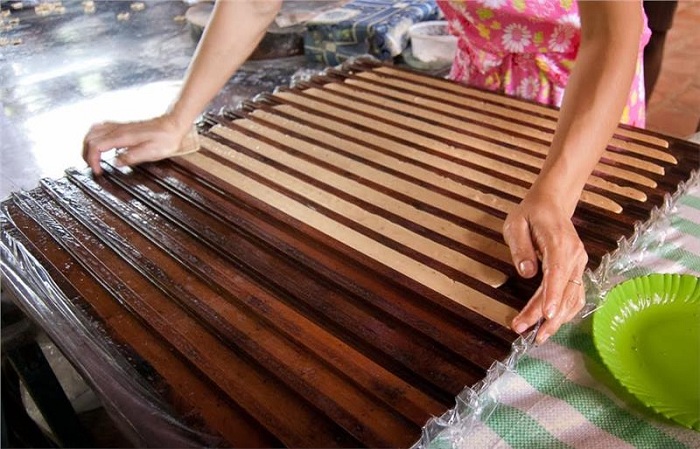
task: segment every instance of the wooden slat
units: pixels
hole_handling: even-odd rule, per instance
[[[342,103],[331,106],[326,103],[309,98],[320,91],[314,89],[308,89],[303,94],[283,92],[275,95],[295,105],[306,106],[333,115],[340,115],[367,126],[373,126],[384,133],[390,135],[399,136],[428,147],[434,147],[435,138],[443,141],[447,140],[446,146],[453,148],[458,145],[463,145],[481,150],[486,154],[522,164],[537,170],[543,165],[543,157],[530,155],[517,150],[517,146],[512,142],[506,142],[498,144],[479,138],[466,135],[462,133],[405,117],[399,114],[386,111],[380,111],[376,108],[356,104],[356,109],[364,112],[351,112]],[[474,172],[472,176],[484,178],[483,182],[509,192],[518,198],[523,198],[527,191],[527,187],[511,182],[505,181],[500,177],[483,173]],[[619,212],[623,209],[617,202],[596,193],[584,191],[580,200],[613,212]],[[391,123],[379,122],[378,117],[384,117],[388,115],[392,118]],[[376,113],[371,118],[367,115],[369,111]],[[470,154],[464,153],[462,157],[468,159]]]
[[[298,110],[290,111],[296,121],[261,109],[251,114],[250,118],[263,125],[258,128],[269,137],[274,136],[288,142],[291,135],[307,141],[301,145],[322,146],[322,158],[339,169],[348,170],[356,177],[361,177],[386,189],[403,195],[407,198],[422,201],[421,207],[432,205],[440,209],[443,213],[457,215],[473,225],[486,228],[500,234],[504,221],[485,211],[440,193],[436,190],[446,185],[455,193],[460,193],[464,199],[474,194],[473,190],[424,168],[410,163],[396,156],[404,156],[412,152],[419,158],[425,154],[410,147],[404,146],[403,151],[394,156],[372,149],[365,139],[362,144],[349,141],[339,135],[305,125],[300,119],[305,118],[317,125],[323,122],[329,126],[334,122],[317,116],[310,117],[304,111]],[[345,126],[343,132],[346,136],[363,134],[355,128]],[[505,248],[494,248],[494,252],[502,253]],[[422,186],[417,182],[428,182],[429,186]],[[236,125],[245,125],[244,121],[237,121]],[[405,174],[411,176],[410,180],[405,178]],[[523,172],[526,174],[534,176],[529,172]],[[387,142],[387,147],[393,146]]]
[[[186,310],[180,308],[162,292],[149,286],[150,281],[161,280],[160,275],[155,277],[134,275],[131,262],[106,249],[95,253],[96,248],[105,247],[69,218],[62,209],[52,208],[53,216],[38,203],[30,201],[28,205],[39,220],[47,224],[46,229],[60,230],[63,247],[94,276],[113,289],[111,293],[134,315],[152,329],[155,335],[169,344],[190,366],[216,385],[229,397],[234,397],[243,408],[260,422],[264,422],[286,445],[295,446],[314,440],[320,445],[333,445],[335,438],[353,441],[334,428],[334,424],[288,390],[275,385],[275,378],[259,376],[259,369],[233,351],[227,349],[217,335],[210,332],[190,317]],[[98,235],[109,235],[117,237],[114,231],[106,227]],[[325,431],[317,432],[320,427],[325,427]],[[225,332],[225,328],[218,329]]]
[[[475,89],[466,88],[462,85],[449,83],[434,78],[430,78],[410,72],[389,67],[381,67],[376,69],[377,73],[387,74],[393,76],[434,86],[438,86],[462,95],[471,96],[522,110],[533,115],[538,115],[549,118],[555,121],[558,117],[558,110],[546,107],[535,103],[527,102],[521,100],[498,94]],[[653,145],[668,149],[669,145],[668,140],[643,132],[636,130],[623,128],[619,128],[615,131],[617,135],[630,138]]]
[[[202,421],[207,423],[206,427],[199,430],[212,439],[201,443],[216,444],[222,437],[228,444],[240,447],[278,447],[281,443],[267,432],[261,425],[240,409],[236,403],[228,402],[216,387],[207,382],[196,372],[190,370],[187,363],[172,355],[172,349],[167,343],[154,336],[150,327],[125,310],[108,289],[103,286],[71,256],[60,248],[46,231],[14,205],[9,205],[8,212],[17,226],[22,229],[22,242],[51,274],[52,280],[58,284],[67,297],[76,301],[70,306],[92,312],[91,318],[99,322],[118,346],[127,347],[141,358],[140,364],[147,360],[151,372],[162,376],[162,383],[152,387],[169,400],[177,413],[188,418],[182,423],[197,429]],[[148,406],[148,398],[130,398],[130,400],[144,400]],[[119,360],[107,360],[103,363],[119,363]],[[34,242],[48,242],[35,247]],[[151,404],[154,412],[159,411]],[[153,380],[153,373],[148,377]],[[166,415],[164,419],[172,419]]]
[[[465,132],[466,130],[475,131],[483,137],[488,138],[495,138],[503,141],[507,141],[505,133],[500,133],[492,127],[483,126],[476,122],[466,123],[460,120],[448,117],[443,113],[437,114],[433,112],[428,112],[409,106],[395,103],[391,110],[403,115],[412,112],[414,116],[436,123],[448,125],[452,128]],[[621,186],[601,179],[594,175],[590,175],[588,184],[640,201],[646,201],[646,195],[640,190],[630,187]],[[354,92],[337,85],[329,85],[329,89],[346,93],[346,98],[351,96],[372,104],[379,104],[386,109],[387,101],[379,101],[377,96],[371,97]],[[514,144],[545,156],[548,147],[524,139]],[[644,161],[633,161],[631,164],[663,175],[663,167]],[[611,157],[616,160],[629,162],[633,158],[613,153],[606,153],[604,157]],[[520,128],[516,128],[511,121],[510,133],[520,132]],[[512,170],[509,166],[502,174],[511,174]],[[488,122],[483,122],[492,124],[495,120],[491,118]],[[532,128],[522,126],[523,129],[532,130]],[[643,176],[639,176],[642,180],[649,179]],[[536,168],[541,168],[541,162]],[[373,97],[378,101],[372,101]],[[649,184],[653,184],[652,180]]]
[[[211,159],[197,153],[183,158],[194,165],[231,184],[246,191],[273,206],[348,245],[414,279],[496,322],[506,325],[515,315],[516,311],[450,278],[442,273],[368,237],[300,203],[293,201],[288,197]],[[203,140],[203,146],[229,161],[248,165],[248,169],[259,173],[269,171],[268,178],[283,181],[284,185],[325,207],[333,208],[358,223],[372,227],[377,232],[405,241],[406,245],[420,246],[421,241],[425,243],[422,249],[428,257],[444,260],[455,269],[473,273],[489,284],[501,285],[505,278],[501,273],[459,255],[444,247],[439,247],[421,239],[419,235],[410,233],[378,217],[370,215],[361,209],[337,197],[331,197],[319,190],[315,190],[279,171],[272,171],[240,153],[232,153],[230,148],[209,140]]]
[[[530,125],[525,128],[519,128],[519,131],[529,133],[544,140],[550,140],[556,127],[556,116],[545,118],[534,115],[530,112],[523,111],[496,103],[475,99],[465,95],[458,96],[436,88],[407,81],[400,78],[381,76],[374,72],[363,72],[354,76],[348,75],[344,82],[351,85],[365,88],[365,89],[400,98],[401,94],[413,96],[412,101],[417,104],[427,105],[436,102],[439,107],[448,110],[456,107],[455,113],[464,116],[478,117],[482,115],[497,119],[510,120],[512,123]],[[633,135],[620,128],[610,143],[610,148],[628,151],[637,155],[645,156],[659,161],[676,164],[677,160],[674,156],[657,147],[626,140],[620,137]],[[668,142],[664,140],[663,148],[668,148]]]
[[[461,165],[451,164],[439,153],[431,154],[427,149],[400,143],[395,140],[322,116],[312,114],[293,106],[283,105],[272,108],[261,107],[249,114],[249,118],[262,121],[268,129],[287,123],[289,126],[278,128],[287,135],[298,135],[309,141],[310,136],[318,136],[313,141],[318,144],[328,146],[332,141],[334,151],[341,151],[349,157],[361,160],[365,165],[378,166],[384,172],[391,172],[395,178],[407,181],[404,193],[414,198],[420,197],[420,190],[423,185],[432,193],[444,192],[439,197],[431,196],[432,202],[415,205],[419,208],[435,210],[430,206],[442,204],[445,198],[452,198],[443,209],[467,219],[459,222],[464,226],[484,223],[500,240],[503,220],[499,218],[515,204],[504,200],[493,194],[486,196],[481,192],[463,184],[473,180],[465,178]],[[578,230],[581,235],[590,237],[588,248],[594,260],[598,260],[608,250],[592,245],[590,239],[608,241],[608,245],[615,245],[615,237],[598,226],[588,226],[587,222],[579,222]],[[465,152],[452,148],[443,151],[446,155],[454,153],[464,158]],[[481,200],[459,214],[474,199]],[[534,173],[523,171],[521,178],[528,174],[534,177]],[[468,158],[472,160],[480,156],[471,153]],[[500,213],[492,207],[500,207]],[[502,164],[494,160],[493,165]],[[400,182],[392,180],[394,186]],[[487,197],[489,206],[485,206]]]
[[[417,139],[415,146],[391,138],[391,133],[369,132],[347,123],[341,123],[337,120],[333,120],[337,111],[332,109],[328,115],[310,114],[306,108],[287,105],[274,107],[273,113],[282,112],[287,117],[294,117],[324,128],[328,134],[355,139],[355,142],[348,140],[345,145],[354,152],[357,146],[369,148],[373,145],[377,145],[391,158],[386,162],[392,164],[398,159],[399,164],[393,166],[402,169],[408,164],[419,179],[424,179],[431,183],[431,188],[442,188],[462,197],[469,199],[483,206],[507,212],[518,203],[512,200],[488,193],[487,187],[506,187],[506,192],[510,189],[519,189],[518,185],[504,182],[499,184],[493,176],[481,178],[483,172],[473,169],[467,163],[481,160],[479,155],[468,155],[456,148],[437,141],[424,140],[421,136],[408,135]],[[524,177],[528,177],[526,170],[519,170],[516,166],[515,173]],[[457,164],[445,163],[445,158],[461,162]],[[381,162],[381,158],[373,155],[373,160]],[[481,187],[484,191],[471,187],[475,185]],[[349,118],[359,118],[352,113]],[[498,166],[499,161],[493,161],[494,166]],[[371,129],[368,122],[364,129]],[[400,131],[390,127],[388,131]],[[458,182],[459,177],[464,182]]]
[[[214,127],[212,132],[239,144],[243,144],[250,148],[254,147],[257,154],[264,155],[278,162],[286,161],[288,167],[293,167],[316,181],[324,182],[326,190],[337,189],[354,197],[354,201],[362,201],[375,206],[377,211],[388,211],[408,222],[431,230],[454,240],[453,245],[458,245],[460,241],[467,240],[472,247],[485,254],[490,254],[505,262],[511,262],[510,254],[506,246],[499,241],[487,238],[479,234],[457,226],[451,222],[435,216],[373,188],[352,179],[348,176],[369,178],[376,183],[389,187],[402,182],[394,177],[385,175],[364,164],[355,162],[291,137],[287,134],[275,131],[266,126],[260,126],[246,120],[235,122],[235,126],[249,132],[259,132],[258,136],[274,140],[278,143],[311,158],[317,164],[322,163],[339,171],[334,173],[298,159],[270,151],[272,147],[266,145],[260,140],[251,139],[246,135],[225,127]],[[416,187],[405,182],[405,195],[416,195]],[[484,217],[488,222],[490,217],[480,214],[477,218]],[[479,221],[475,225],[484,226]]]
[[[413,103],[434,110],[442,110],[454,116],[474,120],[479,120],[484,123],[496,124],[503,129],[512,130],[514,124],[527,125],[518,127],[518,131],[538,139],[551,142],[553,135],[552,131],[543,131],[541,127],[533,126],[537,121],[532,122],[518,121],[511,111],[505,108],[499,112],[504,115],[484,114],[494,108],[483,102],[468,108],[458,101],[462,98],[449,95],[431,97],[418,91],[410,91],[406,89],[398,89],[387,81],[380,83],[373,84],[360,79],[348,78],[345,83],[364,90],[383,94],[403,101],[407,103]],[[626,179],[642,185],[654,188],[658,185],[653,179],[635,172],[612,166],[602,166],[598,168],[608,173],[617,173],[620,179]],[[676,164],[676,159],[668,153],[658,150],[623,142],[620,148],[632,150],[639,148],[641,154],[651,153],[655,157],[660,160]],[[358,77],[366,74],[358,74]],[[405,83],[411,87],[410,83]]]

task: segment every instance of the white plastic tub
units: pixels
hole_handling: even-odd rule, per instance
[[[411,41],[411,46],[413,57],[425,63],[442,63],[447,64],[451,63],[457,50],[457,37],[450,34],[448,30],[448,26],[446,21],[428,21],[415,24],[409,30],[409,34]]]

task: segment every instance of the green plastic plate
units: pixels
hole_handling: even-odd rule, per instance
[[[700,278],[689,275],[654,274],[631,279],[614,287],[607,295],[603,305],[595,312],[593,320],[593,334],[594,342],[604,363],[621,384],[644,404],[657,412],[686,427],[700,431]]]

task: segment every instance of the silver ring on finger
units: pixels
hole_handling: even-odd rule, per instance
[[[578,286],[582,286],[582,282],[580,280],[574,279],[570,279],[568,282],[572,283]]]

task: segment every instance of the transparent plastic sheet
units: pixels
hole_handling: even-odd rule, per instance
[[[540,324],[538,324],[524,336],[519,337],[512,345],[510,355],[503,361],[497,361],[493,363],[482,380],[471,387],[467,387],[455,397],[455,407],[449,410],[439,417],[432,418],[423,428],[420,440],[415,443],[412,449],[433,448],[458,448],[469,447],[467,443],[469,436],[476,425],[488,419],[494,411],[498,403],[499,387],[496,381],[505,373],[514,371],[515,367],[522,356],[530,350],[535,344],[535,337]]]
[[[0,266],[5,284],[4,288],[10,288],[20,300],[18,306],[28,316],[40,326],[70,360],[99,397],[105,409],[127,439],[137,447],[174,447],[219,446],[223,443],[220,438],[193,430],[173,417],[167,404],[152,393],[149,387],[121,354],[115,344],[105,336],[91,320],[75,307],[54,282],[48,273],[22,243],[4,231],[12,223],[5,210],[0,210],[0,225],[3,230],[0,234]],[[21,191],[13,196],[24,195]]]
[[[618,248],[611,253],[604,256],[598,268],[591,274],[587,288],[589,298],[594,298],[594,302],[589,302],[585,310],[584,316],[591,314],[599,307],[599,303],[609,290],[619,283],[632,269],[636,268],[647,255],[665,244],[670,227],[670,214],[676,210],[679,199],[689,191],[700,187],[700,170],[694,170],[687,181],[680,183],[676,191],[672,194],[667,194],[662,205],[653,209],[650,214],[650,218],[645,222],[636,222],[634,232],[630,238],[623,238],[618,241]]]
[[[455,397],[455,407],[446,412],[441,416],[430,419],[423,428],[421,438],[413,445],[412,449],[425,449],[462,448],[469,447],[470,436],[478,424],[488,420],[498,405],[498,399],[502,386],[497,382],[505,373],[514,373],[518,361],[525,355],[537,347],[534,341],[538,326],[513,343],[509,356],[503,361],[495,361],[488,370],[484,379],[471,387],[467,387]],[[675,193],[666,195],[662,205],[653,209],[647,222],[636,222],[632,237],[619,239],[617,250],[604,256],[599,266],[593,271],[587,270],[583,277],[586,288],[586,304],[577,319],[582,319],[593,313],[599,306],[606,293],[624,278],[626,273],[636,266],[647,254],[665,243],[670,220],[669,215],[676,209],[679,199],[691,189],[700,188],[700,170],[694,170],[687,181],[680,183]]]

